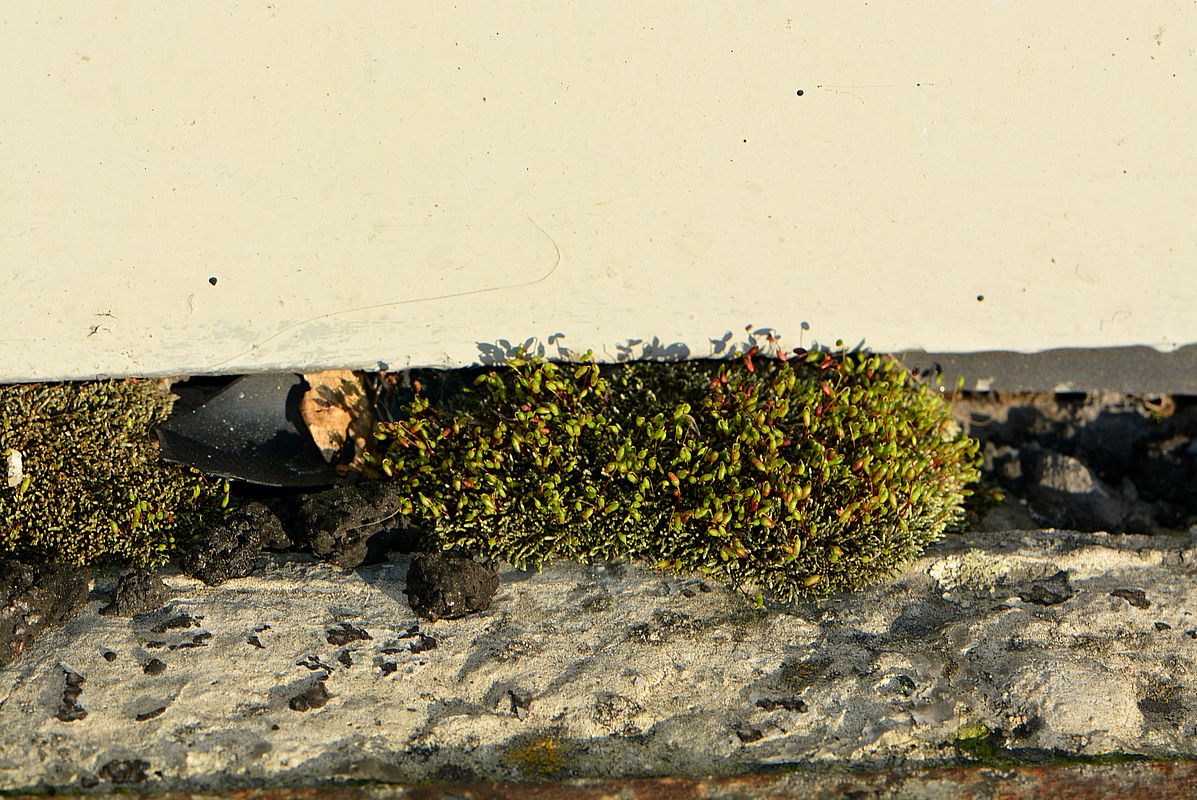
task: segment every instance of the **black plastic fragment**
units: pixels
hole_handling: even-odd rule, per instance
[[[335,467],[325,462],[300,416],[298,405],[307,388],[301,376],[291,373],[272,373],[240,377],[199,406],[171,418],[157,428],[163,459],[194,467],[207,474],[268,486],[311,487],[332,485],[336,476]]]

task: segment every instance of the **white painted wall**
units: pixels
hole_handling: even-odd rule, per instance
[[[564,345],[616,357],[616,343],[656,336],[705,356],[711,339],[750,323],[778,328],[793,345],[842,338],[878,349],[956,351],[1143,344],[1165,349],[1197,340],[1197,5],[1177,2],[882,1],[425,3],[7,1],[0,13],[0,380],[352,366],[462,365],[479,359],[477,342],[565,333]]]

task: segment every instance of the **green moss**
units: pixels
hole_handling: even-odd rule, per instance
[[[1000,757],[1003,749],[1001,736],[982,723],[973,723],[961,726],[953,743],[957,750],[963,755],[975,760],[990,762]]]
[[[518,735],[500,748],[501,760],[504,765],[517,770],[525,777],[548,778],[559,776],[564,772],[572,754],[572,748],[562,740],[558,732],[554,730]]]
[[[961,433],[938,394],[916,383],[894,359],[865,353],[815,352],[785,359],[749,354],[733,362],[640,363],[603,369],[591,361],[567,365],[522,358],[481,374],[472,390],[435,407],[418,393],[398,422],[380,425],[383,471],[397,478],[405,495],[403,511],[421,518],[431,547],[461,547],[526,568],[556,558],[584,560],[635,557],[672,571],[705,573],[742,588],[756,588],[780,601],[855,589],[894,573],[963,516],[962,503],[978,473],[977,444]]]
[[[969,723],[960,727],[955,738],[951,743],[959,755],[969,763],[993,767],[1032,764],[1043,766],[1086,765],[1112,765],[1153,760],[1160,761],[1174,760],[1186,758],[1168,754],[1149,755],[1114,752],[1094,754],[1083,754],[1037,748],[1008,747],[1001,732],[993,729],[982,723]]]
[[[164,562],[176,543],[200,530],[205,520],[218,515],[228,487],[189,469],[161,463],[150,428],[167,416],[174,398],[156,381],[109,381],[72,384],[37,384],[0,387],[0,457],[12,451],[20,452],[25,479],[14,489],[0,481],[0,556],[49,560],[80,565],[107,562],[151,564]]]

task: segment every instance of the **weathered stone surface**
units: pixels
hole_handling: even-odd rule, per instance
[[[353,777],[391,781],[668,774],[727,774],[798,765],[912,766],[952,762],[984,749],[1024,760],[1120,752],[1153,755],[1197,753],[1197,589],[1192,578],[1197,537],[1153,537],[1030,531],[971,535],[942,542],[894,581],[857,594],[762,613],[728,590],[701,591],[700,579],[661,575],[638,565],[551,565],[538,574],[506,569],[491,609],[462,619],[428,623],[414,616],[402,594],[408,558],[350,572],[297,557],[268,557],[258,574],[220,588],[168,574],[175,597],[159,619],[100,617],[96,601],[64,629],[43,635],[21,659],[0,672],[0,787],[77,786],[121,776],[108,764],[145,762],[143,789],[226,788]],[[62,722],[67,672],[84,693],[71,702],[88,716]],[[141,666],[156,657],[168,665],[161,674],[148,675]],[[370,635],[328,638],[347,625]]]

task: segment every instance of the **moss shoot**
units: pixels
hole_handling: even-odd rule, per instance
[[[479,375],[473,388],[436,406],[418,393],[395,422],[380,425],[381,469],[399,481],[403,512],[417,517],[433,548],[460,547],[522,567],[536,567],[553,558],[587,560],[632,557],[678,572],[701,572],[781,601],[857,588],[893,574],[962,517],[962,503],[979,471],[978,447],[951,420],[946,403],[889,357],[851,352],[814,352],[764,358],[753,350],[734,362],[638,363],[605,369],[592,362],[565,365],[523,357]]]
[[[193,470],[161,463],[150,428],[167,416],[174,398],[156,381],[111,381],[70,384],[35,384],[0,386],[0,465],[13,453],[20,453],[21,473],[10,487],[0,481],[0,556],[42,560],[80,565],[113,562],[147,565],[165,562],[176,542],[199,532],[207,521],[219,515],[227,487]]]

